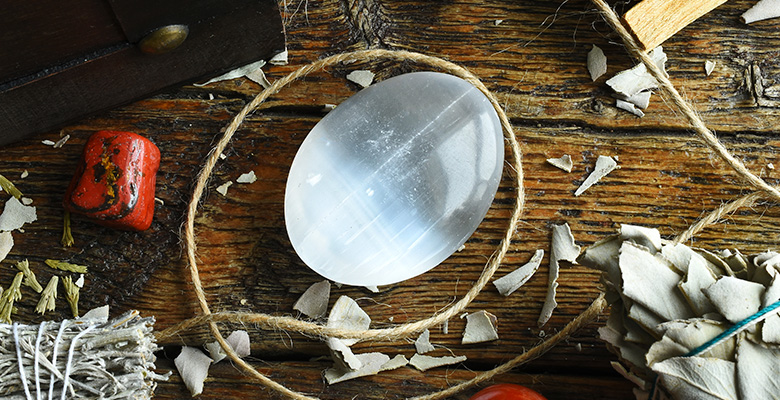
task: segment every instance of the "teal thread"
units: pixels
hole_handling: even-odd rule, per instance
[[[683,356],[688,357],[695,356],[704,352],[716,346],[754,324],[759,322],[770,316],[770,313],[780,308],[780,300],[762,309],[750,316],[737,323],[730,328],[720,334],[702,345],[695,348]]]

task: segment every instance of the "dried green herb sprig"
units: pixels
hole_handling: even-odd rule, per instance
[[[16,275],[11,286],[0,295],[0,322],[12,323],[11,314],[15,311],[14,302],[22,299],[22,297],[20,288],[24,277],[24,273],[19,271]]]
[[[65,211],[63,218],[63,234],[61,240],[61,244],[65,247],[69,247],[73,246],[74,242],[75,242],[71,231],[71,216],[69,211]]]
[[[55,308],[55,303],[57,295],[57,286],[59,282],[59,278],[57,275],[53,275],[46,287],[41,294],[41,298],[35,310],[38,313],[42,315],[47,311],[53,311]]]
[[[14,197],[20,200],[23,195],[15,186],[13,183],[2,175],[0,175],[0,187],[5,191]]]
[[[62,278],[63,285],[65,289],[65,295],[66,299],[69,304],[74,318],[78,318],[78,310],[79,292],[80,288],[75,284],[70,276],[67,276]]]
[[[69,263],[63,261],[50,259],[46,259],[45,263],[52,268],[65,271],[85,274],[87,271],[87,267],[85,266]]]
[[[26,286],[30,287],[38,293],[42,293],[43,288],[37,280],[36,276],[29,267],[29,263],[27,259],[23,260],[24,261],[19,261],[15,266],[24,274],[24,278],[22,283]]]

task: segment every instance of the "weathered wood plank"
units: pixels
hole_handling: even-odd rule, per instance
[[[567,1],[552,21],[560,2],[462,1],[423,6],[413,1],[307,2],[288,23],[291,65],[267,68],[271,80],[325,54],[371,46],[420,50],[467,65],[498,93],[512,120],[523,151],[526,205],[515,241],[497,275],[502,275],[525,263],[536,248],[549,249],[549,228],[552,223],[568,222],[579,244],[586,245],[614,232],[623,223],[657,226],[667,239],[680,232],[706,212],[746,191],[732,172],[686,131],[684,123],[657,97],[643,120],[614,109],[603,80],[591,83],[583,62],[591,42],[609,50],[611,74],[632,64],[622,49],[607,42],[614,39],[586,1]],[[62,130],[73,137],[61,150],[39,144],[41,139],[59,139],[59,132],[52,132],[3,148],[0,173],[13,179],[38,208],[39,221],[13,237],[17,244],[2,269],[10,272],[14,260],[27,257],[40,270],[43,258],[66,258],[91,264],[81,299],[83,310],[108,302],[118,311],[133,308],[156,317],[160,330],[199,313],[182,260],[178,234],[193,178],[224,125],[260,89],[252,82],[237,80],[201,88],[188,86],[81,121]],[[309,285],[321,279],[302,264],[291,248],[285,232],[282,205],[286,175],[298,145],[321,116],[320,105],[340,102],[359,88],[343,79],[352,66],[312,74],[273,97],[274,107],[252,116],[232,141],[211,180],[197,222],[201,275],[211,308],[293,315],[292,304]],[[756,64],[771,81],[777,75],[776,41],[767,26],[745,27],[732,22],[749,1],[732,1],[683,30],[668,42],[670,74],[740,159],[771,184],[780,184],[780,175],[767,164],[780,165],[780,141],[773,130],[778,124],[774,81],[764,82],[763,96],[753,96],[742,80]],[[99,129],[127,129],[151,138],[161,149],[164,157],[158,177],[156,219],[151,231],[138,234],[113,232],[76,217],[73,223],[76,247],[60,248],[61,199],[86,137]],[[486,309],[499,317],[500,340],[489,344],[461,346],[462,319],[451,320],[449,335],[432,329],[432,342],[469,357],[468,366],[476,370],[491,367],[524,351],[580,313],[599,292],[598,273],[567,264],[561,271],[558,311],[542,330],[535,325],[546,291],[546,267],[508,299],[488,286],[468,310]],[[372,293],[360,288],[334,288],[331,302],[341,295],[357,298],[379,327],[418,320],[434,314],[465,293],[480,273],[505,228],[511,208],[513,171],[508,166],[496,202],[466,248],[426,275]],[[405,370],[328,387],[319,378],[328,361],[302,361],[327,353],[322,343],[293,333],[260,331],[251,326],[253,357],[270,362],[259,367],[294,388],[326,398],[397,397],[420,394],[472,375],[462,368],[421,373]],[[531,384],[550,397],[619,399],[630,397],[630,387],[609,368],[612,356],[596,338],[597,322],[524,369],[500,379]],[[742,211],[697,236],[694,244],[708,248],[738,248],[746,254],[776,246],[780,209],[763,203]],[[207,384],[205,398],[235,398],[259,389],[229,367],[220,366]],[[620,168],[577,198],[572,193],[590,172],[598,155],[618,155]],[[410,342],[358,344],[356,350],[413,354]],[[225,198],[214,191],[217,186],[253,169],[260,180],[250,185],[233,184]],[[30,293],[19,303],[18,321],[41,321],[32,311],[38,299]],[[544,159],[570,153],[576,165],[570,175],[547,164]],[[199,344],[209,339],[205,330],[196,330],[164,344]],[[186,395],[176,379],[160,386],[159,398],[180,398]],[[367,65],[383,79],[415,66]],[[717,56],[720,65],[709,79],[701,71],[703,60]],[[63,300],[48,318],[67,318],[67,307]],[[8,273],[0,274],[0,285],[7,285]],[[24,169],[30,172],[28,179],[17,178]]]

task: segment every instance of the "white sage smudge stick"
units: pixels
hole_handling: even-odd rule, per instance
[[[156,374],[154,352],[158,350],[153,335],[154,318],[141,318],[137,311],[130,311],[111,321],[95,319],[66,320],[62,322],[45,322],[40,325],[0,324],[0,337],[8,339],[0,340],[0,365],[4,366],[0,372],[0,393],[4,399],[60,398],[148,399],[152,397],[157,381],[166,380],[167,376]]]
[[[709,251],[663,241],[656,229],[624,225],[618,234],[603,240],[586,249],[578,259],[581,264],[604,271],[602,279],[612,304],[610,315],[605,326],[599,329],[600,336],[620,359],[619,372],[638,385],[635,391],[637,398],[648,398],[652,390],[655,400],[712,398],[727,399],[762,399],[775,398],[780,385],[775,378],[780,371],[780,348],[777,344],[776,333],[780,328],[777,302],[780,297],[780,254],[771,251],[748,257],[735,250]]]

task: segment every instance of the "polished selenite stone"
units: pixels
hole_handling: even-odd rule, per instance
[[[485,95],[462,79],[442,73],[416,72],[391,78],[362,90],[339,105],[318,123],[303,142],[292,164],[285,193],[285,217],[288,234],[295,251],[307,265],[322,276],[339,283],[361,286],[385,285],[412,278],[435,267],[463,245],[476,229],[492,204],[501,176],[504,152],[502,129],[496,112]]]

